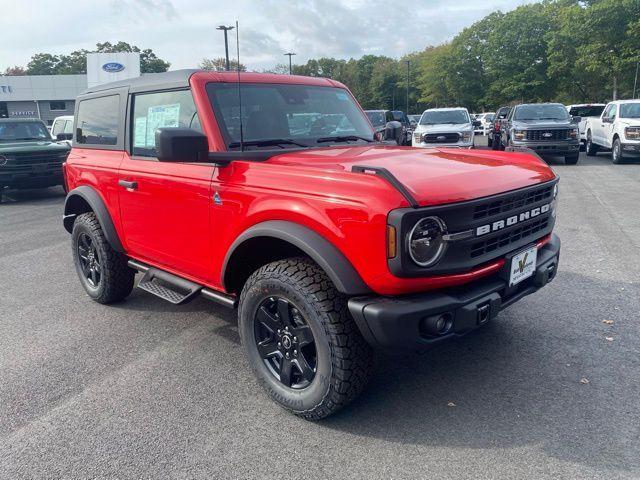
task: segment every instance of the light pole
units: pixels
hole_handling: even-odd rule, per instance
[[[231,30],[235,28],[232,26],[228,26],[220,25],[215,29],[224,31],[225,51],[226,67],[226,71],[230,71],[230,65],[228,47],[228,42],[227,33],[230,29]]]
[[[405,114],[408,115],[409,113],[409,92],[410,72],[410,60],[406,60],[407,68],[407,76],[406,97],[406,109]]]
[[[289,57],[289,73],[291,76],[292,72],[292,56],[296,55],[296,53],[290,52],[289,53],[285,53],[284,55]]]
[[[640,62],[637,62],[635,76],[633,92],[632,98],[635,99],[636,97],[636,88],[638,77],[638,67],[640,66]]]

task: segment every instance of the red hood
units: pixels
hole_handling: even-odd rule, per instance
[[[538,157],[525,153],[510,153],[487,150],[427,149],[375,145],[360,147],[336,147],[294,152],[273,157],[267,161],[274,164],[303,166],[325,170],[351,171],[352,166],[357,165],[386,168],[403,184],[421,206],[443,204],[474,199],[504,192],[555,179],[555,173]]]

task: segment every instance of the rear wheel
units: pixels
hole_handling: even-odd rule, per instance
[[[597,154],[599,147],[592,142],[591,132],[589,131],[587,134],[587,138],[585,150],[586,150],[586,155],[589,156],[594,156]]]
[[[337,291],[322,269],[308,259],[295,258],[275,262],[263,266],[248,279],[241,293],[239,307],[239,328],[245,352],[258,381],[275,402],[295,414],[307,419],[316,420],[326,417],[347,404],[361,392],[370,376],[373,357],[371,349],[361,335],[347,308],[346,298]]]
[[[74,223],[72,235],[72,250],[75,266],[82,285],[89,296],[98,303],[107,304],[122,300],[130,294],[133,288],[135,271],[127,266],[127,260],[124,255],[113,250],[106,239],[95,214],[91,212],[79,215]]]
[[[612,160],[614,164],[618,164],[623,163],[624,159],[624,156],[622,150],[622,145],[619,138],[616,137],[613,142],[612,149]]]

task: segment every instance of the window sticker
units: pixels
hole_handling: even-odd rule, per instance
[[[139,117],[135,119],[134,140],[134,147],[141,147],[143,148],[147,146],[147,141],[146,143],[147,135],[147,117]]]
[[[146,135],[145,146],[151,148],[155,147],[155,131],[157,128],[168,127],[179,127],[180,104],[171,104],[169,105],[161,105],[149,107],[146,119]]]

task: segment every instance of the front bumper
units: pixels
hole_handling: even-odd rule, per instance
[[[454,143],[426,143],[422,142],[418,143],[414,141],[412,145],[413,147],[422,148],[463,148],[468,149],[473,147],[473,140],[467,142],[462,142],[462,141]]]
[[[524,147],[532,150],[541,155],[569,155],[579,153],[580,143],[577,139],[570,142],[524,142],[512,141],[513,147]]]
[[[508,279],[510,259],[508,254],[504,267],[498,274],[467,285],[446,290],[396,297],[369,296],[351,298],[348,303],[348,307],[360,330],[367,341],[376,348],[390,352],[407,351],[422,351],[453,338],[461,336],[481,326],[497,316],[498,312],[514,303],[525,296],[535,292],[551,281],[557,273],[561,241],[558,236],[552,234],[551,240],[538,250],[536,271],[533,276],[513,287],[508,287]],[[429,332],[428,325],[443,315],[453,323],[445,335],[435,335]]]
[[[626,155],[640,155],[640,143],[636,142],[632,143],[623,143],[621,144],[622,152]]]
[[[41,188],[63,184],[63,174],[60,166],[58,166],[55,171],[51,171],[23,173],[4,173],[0,170],[0,186],[3,186],[11,188]]]

